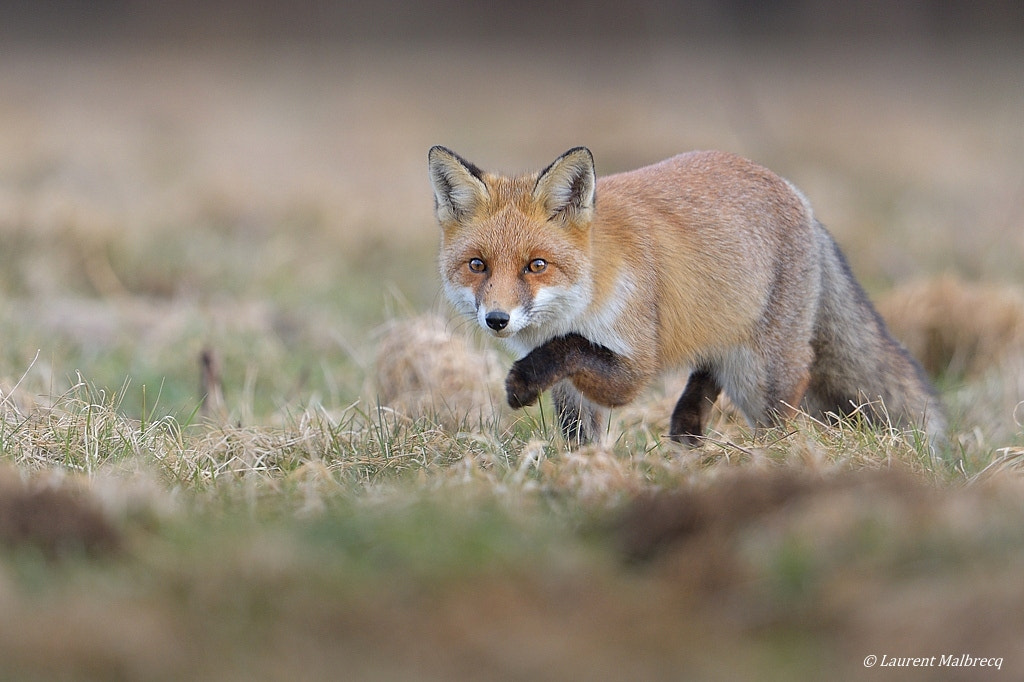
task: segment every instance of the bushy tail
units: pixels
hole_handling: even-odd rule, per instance
[[[813,340],[815,358],[806,403],[810,410],[826,413],[848,414],[856,406],[869,404],[868,414],[877,421],[913,426],[924,430],[934,444],[946,439],[946,422],[944,410],[931,383],[920,366],[903,346],[892,337],[883,320],[855,279],[844,256],[826,229],[818,224],[819,251],[823,258],[821,295]]]

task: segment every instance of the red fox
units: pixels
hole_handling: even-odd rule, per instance
[[[692,446],[701,444],[712,404],[723,390],[755,429],[780,423],[801,409],[815,416],[843,415],[860,408],[871,420],[920,428],[934,441],[945,436],[944,411],[919,365],[891,335],[855,278],[832,236],[815,218],[807,198],[788,181],[748,160],[724,152],[702,151],[683,154],[644,168],[597,179],[592,153],[584,146],[570,149],[539,173],[512,177],[487,173],[448,149],[437,145],[429,151],[429,169],[442,236],[439,259],[443,289],[456,309],[505,342],[518,357],[506,378],[507,401],[514,409],[532,404],[550,388],[564,437],[570,447],[599,439],[607,410],[631,402],[659,373],[672,368],[689,368],[689,380],[671,415],[669,437]]]

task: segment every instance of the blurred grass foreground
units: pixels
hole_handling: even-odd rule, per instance
[[[775,13],[746,14],[737,2],[710,19],[699,2],[672,12],[651,0],[620,19],[602,2],[584,13],[571,38],[515,13],[472,9],[478,32],[433,13],[395,2],[357,12],[232,5],[171,15],[144,3],[56,12],[8,5],[0,33],[11,42],[0,63],[0,607],[0,678],[29,680],[330,679],[880,679],[865,657],[947,657],[947,666],[901,667],[898,679],[1015,679],[1024,675],[1024,524],[1024,96],[1019,11],[1000,22],[985,2],[959,18],[920,2],[895,3],[889,31],[932,22],[908,39],[865,35],[875,24],[849,10],[860,40],[844,40],[829,15],[782,2]],[[439,293],[426,150],[440,142],[492,170],[535,170],[572,145],[589,145],[603,175],[700,147],[733,150],[777,170],[804,190],[895,331],[935,376],[952,418],[951,444],[935,450],[903,433],[801,419],[756,441],[725,403],[715,409],[708,445],[689,451],[661,439],[686,375],[668,376],[637,404],[614,412],[607,442],[575,452],[562,448],[548,405],[516,414],[503,406],[501,384],[510,359],[450,314]],[[1000,662],[998,667],[950,666],[951,655]]]

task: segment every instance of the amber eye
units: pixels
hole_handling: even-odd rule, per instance
[[[469,260],[468,265],[470,270],[475,273],[483,273],[486,269],[486,264],[482,259],[478,258],[473,258]]]
[[[528,272],[536,274],[542,272],[546,269],[547,265],[546,261],[542,259],[533,259],[528,265],[526,269]]]

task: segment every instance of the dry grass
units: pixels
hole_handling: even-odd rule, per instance
[[[440,316],[430,315],[392,321],[380,330],[374,366],[375,377],[373,388],[382,404],[412,417],[430,417],[451,430],[480,428],[492,420],[498,405],[504,400],[503,380],[504,376],[497,353],[473,348],[469,339],[453,330],[453,325]]]
[[[135,455],[94,462],[93,475],[69,474],[47,481],[55,468],[10,452],[27,483],[7,472],[0,511],[0,539],[9,562],[0,597],[17,628],[0,628],[0,649],[8,673],[74,678],[227,679],[295,674],[328,680],[340,664],[362,676],[419,679],[618,678],[634,674],[653,677],[816,679],[824,669],[855,680],[866,653],[908,650],[1007,657],[1002,674],[1019,675],[1017,615],[1024,604],[1016,575],[1022,558],[1020,453],[1009,453],[963,485],[942,464],[924,462],[910,443],[883,454],[855,424],[829,430],[806,422],[764,446],[724,444],[696,451],[594,447],[570,454],[539,440],[484,441],[479,434],[452,434],[422,422],[403,436],[381,437],[399,425],[390,412],[351,416],[345,424],[307,414],[281,430],[202,426],[186,437],[126,420],[110,408],[68,401],[51,407],[51,419],[13,419],[26,444],[60,440],[72,450],[94,438],[96,421],[118,422],[109,437],[139,444]],[[120,553],[86,561],[75,551],[120,545]],[[53,547],[66,547],[57,564],[39,564]],[[31,505],[31,524],[9,534]],[[26,580],[43,584],[42,593],[23,591]]]
[[[280,426],[180,425],[169,417],[149,424],[125,417],[83,385],[48,406],[24,413],[7,406],[2,424],[4,455],[22,473],[7,470],[0,493],[0,551],[10,562],[0,593],[11,627],[0,628],[0,652],[8,674],[64,678],[230,679],[301,674],[309,679],[331,679],[340,665],[360,676],[396,679],[538,679],[650,677],[817,679],[824,670],[857,679],[867,653],[909,650],[1007,657],[1020,637],[1015,616],[1024,605],[1016,575],[1024,545],[1019,526],[1022,453],[1007,447],[982,471],[970,476],[899,433],[872,432],[851,421],[832,428],[802,419],[753,443],[725,410],[709,445],[693,452],[652,439],[650,428],[619,422],[623,434],[611,444],[566,453],[536,431],[539,416],[525,423],[504,411],[477,431],[435,419],[429,402],[419,415],[353,406],[333,414],[319,406],[294,414]],[[1008,656],[1002,674],[1019,675],[1020,661]],[[450,343],[436,347],[439,363],[453,358]]]
[[[1004,367],[1014,359],[1024,357],[1024,291],[1020,287],[992,284],[969,283],[950,276],[910,283],[886,293],[879,303],[879,311],[888,322],[892,330],[931,375],[977,378],[987,371]]]
[[[865,655],[1004,655],[1003,678],[1021,677],[1021,484],[1024,465],[1024,360],[1020,356],[1024,140],[1018,52],[835,48],[826,53],[693,50],[653,46],[610,55],[508,54],[434,50],[243,52],[15,52],[0,61],[0,334],[0,610],[0,676],[27,679],[335,679],[340,672],[362,679],[858,679]],[[663,440],[669,412],[686,376],[668,376],[633,406],[613,412],[607,441],[572,453],[562,449],[548,404],[515,413],[504,405],[501,384],[508,360],[470,336],[465,324],[420,312],[440,309],[425,151],[442,142],[494,169],[534,168],[576,143],[591,146],[603,174],[699,146],[736,150],[780,170],[804,189],[872,292],[902,283],[882,305],[898,334],[936,371],[954,419],[951,447],[934,452],[910,435],[849,421],[827,427],[804,417],[755,441],[724,400],[715,410],[707,445],[690,451]],[[204,417],[198,412],[200,356],[206,350],[219,359],[224,403]],[[905,679],[956,679],[961,670],[900,670]]]

